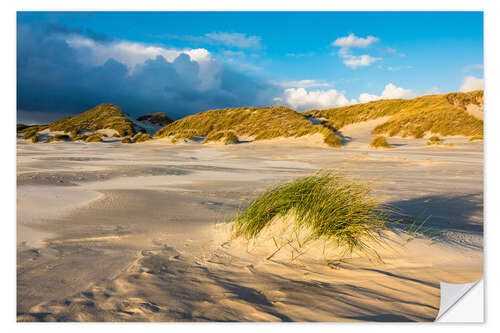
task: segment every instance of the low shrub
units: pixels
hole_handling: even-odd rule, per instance
[[[124,137],[121,141],[123,143],[130,143],[128,144],[135,142],[130,138],[132,137],[126,136],[128,137]]]
[[[324,139],[324,141],[328,146],[333,147],[337,147],[335,148],[341,147],[341,138],[338,136],[334,134],[328,134]]]
[[[483,135],[478,135],[476,136],[472,136],[469,140],[470,142],[479,140],[483,140]]]
[[[34,134],[36,135],[31,136],[31,138],[30,138],[32,142],[32,143],[36,143],[39,142],[40,136],[39,134]]]
[[[151,138],[147,133],[143,133],[139,132],[131,138],[132,141],[137,142],[144,142],[150,140]]]
[[[432,136],[428,139],[427,144],[428,145],[439,145],[443,143],[443,141],[437,136]]]
[[[227,132],[224,138],[224,142],[226,145],[231,144],[235,144],[239,143],[239,140],[235,133],[231,131],[230,131],[228,132]]]
[[[377,136],[371,141],[370,146],[374,148],[391,148],[394,147],[389,144],[384,136]]]
[[[92,133],[85,138],[85,142],[89,143],[94,142],[100,142],[104,141],[102,139],[103,135],[99,133]]]

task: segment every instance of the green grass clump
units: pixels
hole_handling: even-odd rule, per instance
[[[248,108],[230,108],[219,110],[212,110],[198,113],[178,120],[166,126],[153,135],[160,138],[173,136],[177,139],[185,138],[192,139],[195,137],[201,137],[205,138],[205,142],[222,140],[226,133],[231,131],[238,137],[245,136],[252,137],[256,140],[263,140],[281,137],[299,137],[319,133],[326,135],[333,133],[328,128],[322,125],[313,125],[304,115],[284,106],[276,107]]]
[[[276,217],[283,217],[294,213],[296,226],[309,228],[315,237],[335,240],[340,247],[345,247],[347,251],[351,252],[355,249],[368,252],[371,248],[366,244],[367,240],[380,241],[380,232],[386,227],[387,212],[373,199],[369,197],[370,187],[356,182],[350,182],[341,173],[330,171],[323,171],[272,188],[263,193],[249,204],[247,208],[237,214],[235,221],[234,234],[248,239],[256,238],[263,229]]]
[[[481,135],[477,135],[479,136],[474,136],[469,139],[469,141],[473,142],[471,141],[483,140],[483,136]]]
[[[324,141],[328,146],[333,147],[337,147],[335,148],[341,147],[341,138],[338,136],[334,134],[329,134],[329,135],[325,137]]]
[[[99,133],[91,133],[93,134],[89,134],[85,139],[85,142],[89,143],[94,142],[100,142],[104,141],[102,139],[103,135]]]
[[[389,144],[384,136],[377,136],[371,141],[370,146],[374,148],[391,148],[393,147]]]
[[[441,95],[429,95],[407,100],[402,99],[382,100],[323,110],[314,110],[306,111],[304,115],[327,119],[326,126],[331,128],[340,129],[347,125],[379,118],[386,116],[391,116],[389,120],[373,129],[372,134],[394,136],[422,138],[426,132],[437,133],[442,136],[462,135],[469,136],[483,135],[483,121],[476,118],[466,112],[465,107],[469,104],[481,105],[483,101],[483,90],[465,93],[453,93]]]
[[[428,139],[427,144],[428,145],[439,145],[443,143],[443,141],[437,136],[432,136]]]

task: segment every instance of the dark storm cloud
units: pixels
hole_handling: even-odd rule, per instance
[[[135,66],[132,71],[126,64],[110,58],[102,64],[96,65],[91,62],[83,62],[82,59],[90,57],[91,50],[84,47],[76,50],[61,36],[76,36],[88,39],[98,44],[115,43],[113,39],[96,33],[54,25],[29,25],[19,24],[17,35],[17,104],[19,121],[35,119],[42,121],[45,113],[47,121],[63,116],[80,113],[100,103],[112,103],[134,115],[153,112],[164,112],[173,117],[179,117],[192,113],[214,108],[241,106],[259,106],[271,103],[277,87],[234,70],[222,64],[214,62],[214,69],[211,73],[213,81],[208,87],[202,87],[203,72],[200,72],[200,64],[192,59],[186,54],[181,54],[171,62],[160,56],[145,61]]]

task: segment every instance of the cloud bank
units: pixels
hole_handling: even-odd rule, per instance
[[[484,78],[479,78],[471,76],[467,76],[469,77],[465,77],[463,82],[460,88],[460,91],[465,92],[467,92],[477,90],[483,90],[484,88]]]
[[[279,102],[284,102],[291,107],[299,111],[311,109],[323,109],[347,105],[352,103],[344,96],[344,94],[334,89],[324,90],[307,91],[305,88],[289,88],[284,91],[283,97],[274,99]]]
[[[383,99],[405,99],[412,98],[416,97],[416,93],[411,90],[398,87],[391,83],[388,83],[385,87],[381,95],[377,95],[365,93],[360,94],[358,99],[360,103],[366,103],[372,101]]]
[[[203,48],[191,49],[177,49],[113,39],[93,33],[69,29],[63,26],[33,25],[19,24],[17,32],[17,101],[19,122],[24,118],[55,119],[60,115],[77,114],[101,103],[112,103],[134,115],[153,112],[164,112],[173,117],[180,117],[192,113],[214,108],[248,105],[257,106],[271,104],[272,98],[281,91],[276,86],[238,71],[226,64],[213,59],[209,51]],[[248,45],[234,36],[226,42],[243,46]],[[219,34],[211,37],[222,41],[228,36]]]

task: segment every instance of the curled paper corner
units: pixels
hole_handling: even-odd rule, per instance
[[[440,309],[435,321],[440,322],[484,322],[484,316],[483,305],[484,299],[484,290],[483,279],[471,283],[463,284],[453,284],[442,282],[440,282],[440,289],[441,293],[440,304]]]

